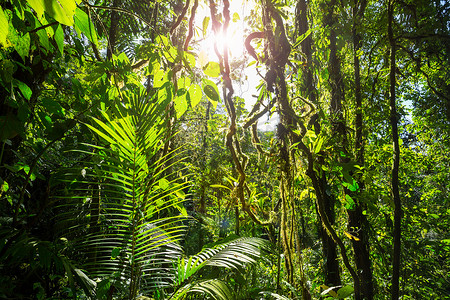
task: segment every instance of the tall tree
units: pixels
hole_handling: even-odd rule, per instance
[[[390,48],[389,57],[389,96],[390,118],[391,133],[393,146],[393,160],[391,180],[392,196],[394,207],[394,232],[393,249],[391,299],[395,300],[399,298],[400,261],[401,249],[401,229],[402,207],[399,190],[399,173],[400,151],[398,129],[398,116],[396,106],[396,44],[393,27],[394,23],[394,8],[395,0],[389,0],[387,9],[388,19],[388,39]]]

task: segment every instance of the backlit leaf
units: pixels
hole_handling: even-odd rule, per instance
[[[203,19],[202,26],[202,30],[203,36],[206,36],[208,25],[209,25],[210,17],[207,17],[207,16]]]
[[[232,21],[234,22],[238,22],[236,21],[240,20],[240,17],[238,13],[236,12],[234,13],[233,14]]]
[[[193,108],[201,101],[202,97],[202,92],[201,88],[198,84],[194,84],[190,86],[189,91],[191,107]]]
[[[187,94],[185,93],[184,95],[178,96],[174,99],[175,106],[175,110],[177,114],[177,118],[179,118],[187,111],[188,107],[188,105],[186,97]]]
[[[5,46],[7,45],[6,40],[8,33],[8,27],[9,27],[8,23],[8,19],[2,8],[0,6],[0,44],[3,44],[1,45]]]
[[[30,36],[28,32],[24,35],[20,35],[14,28],[15,27],[10,26],[9,31],[8,37],[9,41],[13,44],[14,48],[24,61],[27,56],[28,56],[30,48]]]
[[[215,83],[210,80],[207,79],[203,79],[203,90],[205,94],[213,105],[215,110],[217,107],[217,105],[220,100],[218,89]]]
[[[193,54],[186,52],[184,52],[184,57],[188,64],[190,68],[194,68],[196,64],[195,56]]]
[[[186,77],[180,77],[177,81],[177,85],[178,89],[185,89],[189,88],[190,84],[191,86],[191,82],[190,78]]]
[[[353,209],[355,205],[354,201],[347,193],[345,196],[345,208],[348,209]]]
[[[203,69],[204,73],[208,76],[213,77],[219,77],[220,73],[220,65],[216,62],[210,61]]]
[[[60,51],[61,55],[63,54],[64,44],[64,33],[61,25],[58,25],[58,26],[55,32],[54,37],[56,43],[59,51]]]
[[[95,28],[92,22],[89,17],[84,11],[77,7],[75,13],[74,17],[75,29],[79,32],[83,33],[92,43],[98,46],[97,35]]]
[[[37,14],[40,19],[45,12],[57,21],[62,24],[69,26],[73,26],[74,24],[73,16],[74,16],[77,5],[80,1],[72,0],[27,0],[29,5]]]

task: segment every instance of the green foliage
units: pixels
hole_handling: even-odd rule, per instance
[[[174,153],[163,153],[164,142],[168,137],[165,123],[167,118],[165,108],[170,98],[148,97],[142,90],[121,92],[122,102],[109,107],[107,111],[101,111],[102,119],[92,118],[91,124],[86,124],[100,140],[98,144],[84,144],[85,150],[76,150],[87,155],[86,159],[75,168],[63,170],[61,176],[69,192],[61,195],[57,225],[61,230],[61,235],[73,240],[76,251],[84,254],[83,267],[94,277],[102,278],[113,276],[114,281],[127,277],[130,281],[130,298],[136,297],[138,291],[146,293],[153,289],[170,285],[170,274],[164,274],[162,264],[171,264],[171,256],[182,251],[176,243],[183,229],[175,217],[162,217],[163,212],[175,207],[184,212],[180,202],[184,197],[183,188],[187,183],[169,179],[172,175],[168,171],[167,158]],[[82,210],[80,219],[80,207],[87,207]],[[155,279],[156,272],[161,279]],[[103,245],[98,245],[101,240]]]
[[[389,79],[386,4],[375,1],[349,2],[305,1],[307,14],[302,15],[302,1],[270,1],[282,19],[291,48],[289,62],[279,75],[285,77],[286,95],[278,85],[272,94],[261,82],[255,108],[250,114],[247,87],[255,83],[245,68],[255,67],[261,78],[270,66],[272,50],[266,38],[252,41],[261,61],[248,63],[248,54],[229,59],[237,120],[233,141],[245,173],[244,201],[238,201],[236,164],[225,142],[230,130],[225,108],[221,103],[221,64],[209,60],[198,34],[209,40],[213,16],[201,16],[188,52],[181,50],[186,30],[184,20],[170,37],[167,33],[186,1],[107,1],[102,4],[75,0],[6,1],[0,7],[0,298],[67,299],[71,298],[238,299],[287,299],[303,297],[304,287],[313,298],[340,299],[355,297],[350,275],[337,255],[342,286],[327,282],[327,243],[321,239],[326,235],[316,205],[320,196],[330,203],[329,218],[355,269],[362,260],[356,249],[361,243],[367,246],[369,267],[373,277],[375,299],[385,299],[391,291],[394,206],[391,197],[392,144],[389,123]],[[448,5],[441,1],[394,2],[396,51],[396,79],[398,120],[401,143],[399,181],[402,209],[401,293],[403,299],[448,299],[450,266],[449,219],[449,104]],[[264,6],[258,3],[235,13],[232,0],[231,20],[242,24],[243,40],[251,32],[273,31],[277,43],[281,30],[269,13],[262,18]],[[241,126],[262,109],[293,119],[296,127],[252,133]],[[359,68],[362,108],[357,108],[357,60]],[[274,220],[264,227],[249,216],[249,210],[261,220]],[[322,188],[314,189],[309,172],[316,174]],[[276,248],[261,259],[268,239]],[[225,16],[218,1],[216,16],[222,23]],[[341,106],[337,113],[332,106],[338,92]],[[289,130],[302,138],[290,141]],[[362,128],[355,122],[359,113],[362,118]],[[293,263],[292,278],[289,274],[289,258]],[[358,212],[361,223],[352,223]],[[363,141],[356,141],[360,128]]]

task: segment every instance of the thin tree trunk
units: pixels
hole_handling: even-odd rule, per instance
[[[358,198],[359,193],[353,198],[355,202],[354,209],[347,210],[348,216],[348,231],[356,231],[353,233],[359,240],[352,239],[352,246],[354,253],[354,258],[361,284],[360,288],[361,298],[370,300],[373,299],[373,276],[372,276],[369,241],[366,233],[367,221],[366,217],[362,213],[363,209],[363,205]],[[352,30],[353,46],[354,76],[356,109],[355,120],[355,143],[356,161],[360,166],[364,166],[363,118],[362,99],[361,90],[360,63],[358,53],[361,47],[361,37],[358,31],[358,27],[363,17],[367,1],[354,1],[353,14],[353,26]],[[355,175],[360,191],[364,190],[364,183],[361,178]]]
[[[392,263],[393,267],[391,290],[391,299],[395,300],[399,298],[399,281],[401,242],[401,216],[402,212],[401,201],[399,191],[399,180],[398,178],[400,150],[398,136],[398,130],[396,104],[396,79],[395,75],[396,67],[396,45],[393,33],[393,15],[394,9],[393,5],[394,0],[388,0],[388,37],[390,48],[390,64],[389,87],[390,91],[389,95],[390,109],[390,119],[393,143],[393,159],[391,185],[392,191],[392,195],[394,206],[394,229],[393,246],[394,246]]]
[[[204,131],[202,147],[202,152],[205,154],[208,148],[208,124],[210,112],[211,104],[208,100],[208,102],[205,114]],[[206,187],[202,185],[202,193],[200,199],[200,205],[199,210],[200,216],[199,220],[202,225],[204,222],[203,217],[205,216],[206,212],[206,206],[205,191]],[[204,229],[201,227],[199,231],[199,243],[198,248],[200,252],[203,247],[204,243]],[[219,219],[220,217],[220,205],[219,207]]]
[[[312,56],[312,38],[310,34],[301,42],[300,46],[302,51],[306,57],[306,63],[302,69],[303,83],[301,87],[303,93],[304,92],[309,100],[317,106],[316,91],[314,84]],[[302,36],[303,34],[307,33],[309,29],[307,17],[308,8],[306,0],[300,0],[297,2],[296,13],[296,31],[298,36]]]
[[[326,283],[333,286],[341,285],[339,264],[337,254],[336,245],[330,235],[328,235],[327,231],[320,226],[319,231],[322,241],[322,249],[324,257],[326,257],[325,269],[326,279]],[[310,35],[301,42],[300,46],[302,51],[306,57],[306,63],[302,70],[303,83],[301,87],[303,93],[310,102],[317,106],[318,106],[316,94],[316,90],[314,86],[313,76],[312,49],[312,39]],[[296,10],[296,31],[298,36],[305,34],[309,28],[307,18],[308,5],[305,0],[298,0]],[[328,218],[333,225],[334,223],[334,207],[335,199],[327,195],[324,199],[324,208]],[[327,189],[327,181],[325,176],[321,176],[319,179],[321,189]],[[320,130],[317,118],[313,123],[313,124],[317,134]]]
[[[115,10],[111,10],[110,13],[111,14],[110,21],[110,26],[108,36],[107,58],[109,61],[111,58],[115,51],[116,42],[117,40],[117,31],[120,18],[119,12]],[[120,7],[121,3],[121,0],[113,0],[112,6],[115,8],[116,7]]]
[[[340,270],[336,244],[331,235],[322,227],[320,231],[322,242],[322,249],[324,257],[326,258],[325,267],[326,284],[332,286],[336,286],[341,285]],[[335,212],[334,214],[335,198],[332,196],[330,196],[325,192],[327,188],[327,181],[324,173],[323,176],[318,178],[318,179],[323,196],[324,213],[325,213],[329,221],[331,226],[333,226],[335,222]]]
[[[342,80],[340,65],[340,61],[337,55],[337,41],[336,33],[333,27],[336,21],[333,11],[336,3],[334,0],[329,3],[328,7],[329,11],[325,16],[324,22],[330,29],[329,37],[330,41],[329,71],[330,77],[329,81],[331,89],[330,113],[333,130],[339,137],[338,141],[345,152],[345,146],[347,142],[345,131],[345,123],[343,119],[342,108],[343,95]],[[329,249],[324,249],[324,252],[327,251],[327,283],[335,286],[341,284],[341,281],[339,271],[339,265],[337,256],[336,245],[330,235],[326,234],[326,240],[322,243]],[[327,215],[329,222],[333,227],[335,220],[334,208],[335,200],[334,196],[323,192],[324,198],[324,210]],[[327,181],[324,174],[321,178],[321,185],[327,185]]]

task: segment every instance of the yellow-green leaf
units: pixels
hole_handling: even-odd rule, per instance
[[[8,23],[8,19],[2,8],[0,6],[0,44],[1,44],[6,47],[7,43],[6,44],[6,40],[8,33],[8,27],[9,27]]]
[[[190,78],[186,77],[180,77],[177,81],[177,88],[180,89],[185,88],[183,89],[188,89],[191,84],[191,82]]]
[[[202,92],[201,88],[198,84],[194,84],[190,86],[189,91],[191,107],[194,108],[201,100],[202,96]]]
[[[163,178],[159,180],[159,187],[164,190],[166,190],[169,186],[169,181],[167,179]]]
[[[185,113],[188,108],[188,104],[186,98],[186,93],[182,95],[175,98],[174,100],[175,106],[175,110],[177,114],[177,118],[179,118]]]
[[[167,81],[166,74],[163,70],[159,70],[154,76],[153,85],[155,88],[160,87]]]
[[[29,53],[30,45],[30,37],[29,33],[24,34],[26,35],[21,36],[14,28],[14,27],[10,26],[9,31],[8,37],[9,41],[13,44],[14,48],[24,61],[25,61],[25,57],[27,57]]]
[[[238,13],[236,11],[233,15],[232,20],[234,22],[238,22],[236,21],[240,20],[240,17]]]
[[[208,76],[213,77],[219,77],[220,73],[220,65],[216,62],[212,62],[211,60],[203,69],[204,73]]]
[[[184,57],[188,64],[190,68],[194,68],[196,63],[195,56],[193,54],[186,52],[184,52]]]
[[[79,32],[83,33],[92,43],[98,46],[97,35],[95,28],[92,22],[89,17],[84,11],[77,7],[75,13],[74,17],[75,29]]]
[[[203,36],[206,36],[208,25],[209,25],[210,17],[206,17],[203,19],[202,30]]]
[[[59,51],[60,51],[61,55],[63,54],[64,46],[64,33],[61,25],[58,25],[58,26],[55,32],[54,37],[56,43]]]
[[[56,20],[62,24],[69,26],[73,26],[74,24],[73,16],[74,16],[77,5],[80,1],[78,0],[27,0],[29,5],[37,14],[40,19],[45,12]]]
[[[228,187],[223,185],[217,184],[212,184],[214,185],[210,185],[210,187],[217,188],[222,188],[227,189],[231,191],[232,190]]]

